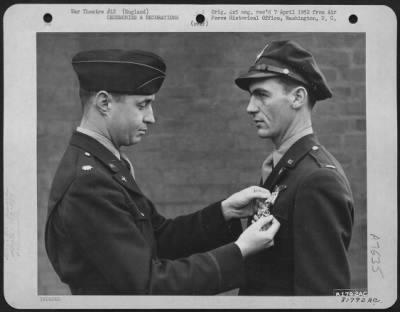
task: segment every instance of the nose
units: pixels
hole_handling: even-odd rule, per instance
[[[153,124],[155,123],[155,119],[153,111],[151,104],[149,106],[148,104],[146,111],[144,115],[143,121],[147,124]]]
[[[258,106],[257,106],[253,97],[252,95],[250,99],[247,107],[246,110],[248,114],[254,114],[258,112]]]

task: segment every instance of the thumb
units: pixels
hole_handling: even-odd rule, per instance
[[[271,196],[271,194],[269,190],[262,187],[257,186],[253,186],[249,188],[251,190],[250,195],[254,198],[266,199]]]
[[[257,221],[252,224],[252,226],[253,226],[259,230],[264,226],[272,222],[273,218],[273,216],[271,215],[267,215],[269,216],[259,218]]]

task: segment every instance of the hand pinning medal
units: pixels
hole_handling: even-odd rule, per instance
[[[255,216],[253,218],[253,222],[257,220],[262,217],[265,217],[271,214],[271,209],[272,209],[275,202],[281,191],[282,191],[288,187],[285,185],[276,185],[271,195],[268,199],[264,200],[257,199],[255,200],[256,210]],[[261,229],[266,231],[271,224],[268,224]]]

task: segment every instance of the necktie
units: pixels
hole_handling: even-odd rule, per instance
[[[122,157],[121,156],[121,161],[125,168],[129,170],[127,171],[130,171],[130,166],[126,159]]]
[[[133,167],[130,162],[126,157],[121,154],[120,156],[121,158],[121,162],[124,166],[124,168],[125,166],[134,178],[135,178],[134,171]]]
[[[262,181],[264,184],[266,180],[272,171],[273,167],[273,153],[271,153],[264,161],[262,165],[261,172],[262,177]]]

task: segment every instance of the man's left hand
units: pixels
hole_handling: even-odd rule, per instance
[[[257,186],[251,186],[236,193],[235,193],[226,199],[221,202],[222,212],[226,221],[227,221],[233,218],[242,218],[250,216],[255,213],[255,205],[250,203],[255,199],[262,199],[264,200],[270,197],[271,193],[267,189]]]

